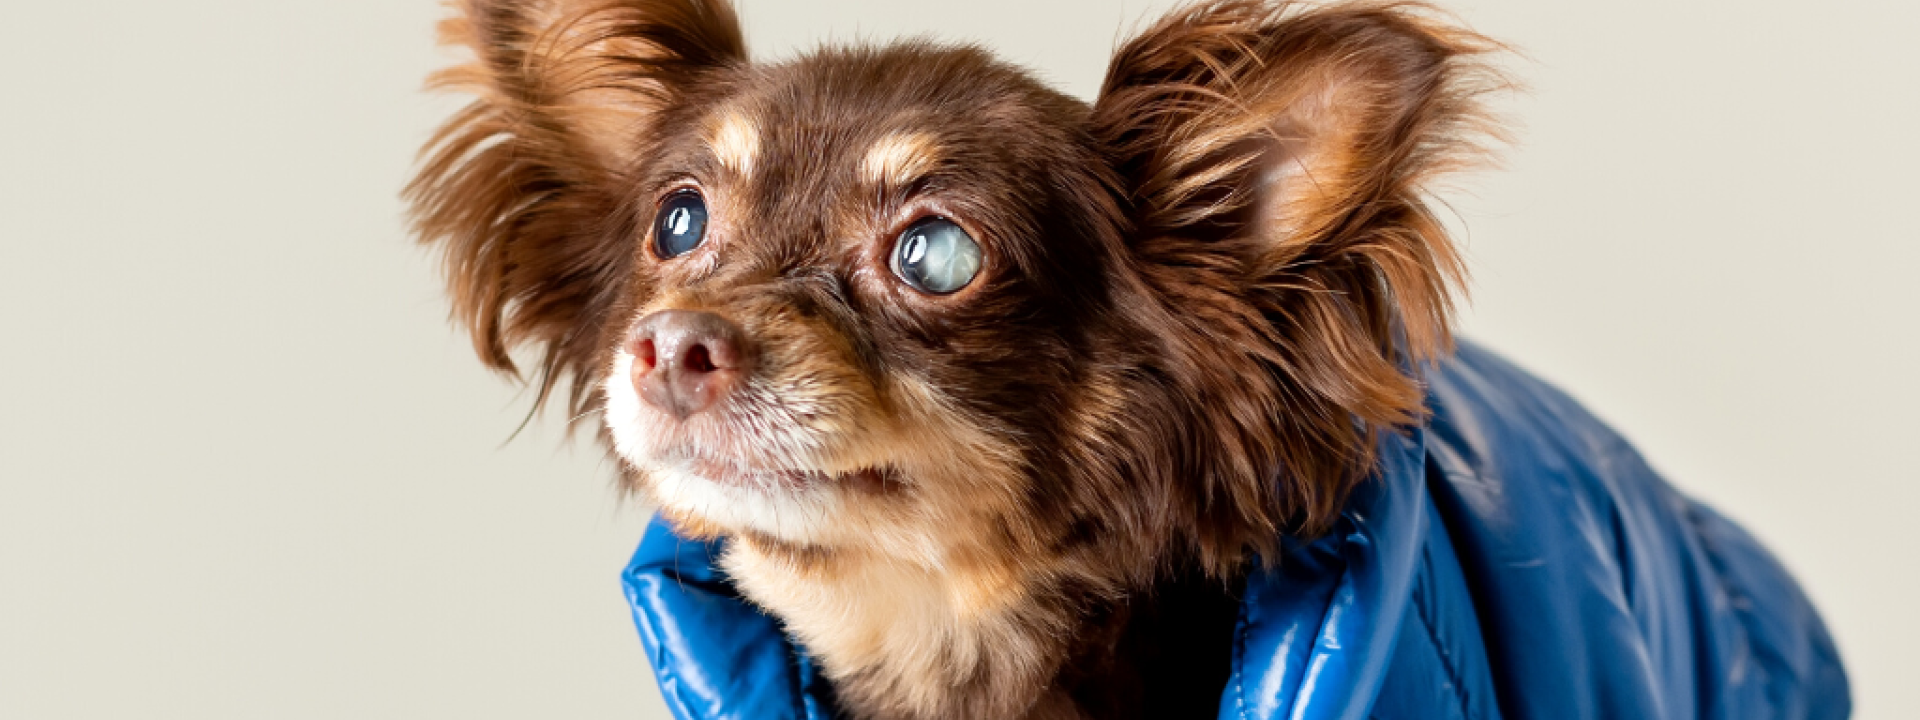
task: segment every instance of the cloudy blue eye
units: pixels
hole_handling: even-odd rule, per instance
[[[890,264],[895,274],[910,286],[923,292],[940,295],[953,293],[967,286],[979,272],[982,259],[981,247],[955,223],[943,218],[929,218],[917,222],[900,235],[894,247]]]
[[[699,194],[690,190],[676,193],[662,203],[657,216],[654,237],[654,247],[657,255],[663,259],[670,259],[686,253],[698,247],[703,240],[708,218],[706,205]]]

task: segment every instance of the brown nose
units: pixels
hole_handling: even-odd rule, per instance
[[[752,359],[751,348],[737,327],[716,314],[696,311],[668,310],[651,314],[637,323],[629,348],[635,358],[632,379],[642,399],[649,404],[682,420],[721,403],[751,371]]]

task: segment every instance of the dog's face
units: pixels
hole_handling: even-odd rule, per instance
[[[957,558],[1045,574],[1100,565],[1109,579],[1134,558],[1188,557],[1223,572],[1286,532],[1323,529],[1370,463],[1373,434],[1417,417],[1422,394],[1402,369],[1446,345],[1447,286],[1459,273],[1453,253],[1423,202],[1419,183],[1473,151],[1474,98],[1488,79],[1471,62],[1487,45],[1399,6],[1307,10],[1252,0],[1208,2],[1172,15],[1121,48],[1093,104],[1057,94],[977,49],[926,44],[823,50],[777,65],[750,64],[731,8],[722,0],[465,0],[442,34],[477,57],[437,79],[481,98],[443,128],[410,192],[422,237],[445,244],[456,307],[487,363],[513,371],[512,347],[541,349],[540,396],[570,375],[576,409],[602,404],[606,435],[631,480],[684,532],[795,550],[885,552],[939,573]]]
[[[789,64],[715,72],[695,102],[661,115],[633,175],[627,245],[634,255],[627,309],[610,319],[605,420],[616,450],[668,515],[682,526],[818,547],[885,545],[930,554],[931,530],[980,532],[1027,512],[1050,463],[1038,453],[1071,441],[1060,409],[1084,402],[1077,395],[1116,382],[1093,364],[1116,316],[1111,286],[1122,263],[1117,208],[1105,193],[1114,184],[1089,145],[1084,107],[971,50],[906,46],[883,50],[818,53]]]
[[[536,349],[540,399],[569,378],[574,411],[598,409],[628,485],[649,496],[683,535],[733,540],[724,563],[741,590],[782,617],[862,717],[1076,716],[1056,676],[1076,652],[1107,668],[1098,646],[1119,636],[1088,623],[1126,621],[1114,603],[1173,571],[1229,576],[1288,534],[1325,530],[1371,465],[1375,435],[1419,418],[1423,393],[1405,369],[1443,349],[1456,258],[1420,191],[1424,180],[1473,158],[1477,95],[1497,84],[1474,61],[1491,46],[1404,3],[1308,8],[1258,0],[1212,0],[1177,11],[1123,46],[1091,105],[1055,92],[977,49],[920,43],[818,51],[781,64],[749,63],[734,12],[724,0],[458,0],[442,36],[476,56],[435,79],[479,98],[440,130],[409,193],[421,237],[444,247],[455,308],[488,365],[515,372],[514,348]]]

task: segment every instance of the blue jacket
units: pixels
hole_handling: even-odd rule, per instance
[[[1386,439],[1379,476],[1357,491],[1333,534],[1289,546],[1281,562],[1248,578],[1237,627],[1233,671],[1218,707],[1222,720],[1540,719],[1729,720],[1844,718],[1850,714],[1849,686],[1831,638],[1802,592],[1771,556],[1741,528],[1665,484],[1627,443],[1564,395],[1481,349],[1467,346],[1429,371],[1431,421],[1419,431]],[[667,705],[681,720],[827,720],[831,715],[822,678],[772,620],[741,599],[713,566],[717,547],[679,540],[656,521],[625,573],[627,593]]]

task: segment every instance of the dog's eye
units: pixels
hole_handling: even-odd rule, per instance
[[[700,245],[704,237],[708,216],[706,205],[699,194],[690,190],[676,193],[663,201],[657,216],[654,243],[656,254],[663,259],[669,259],[687,253]]]
[[[943,218],[929,218],[916,223],[903,232],[895,244],[890,262],[894,273],[909,285],[920,291],[941,295],[953,293],[967,286],[980,271],[982,251],[978,244],[958,225]]]

